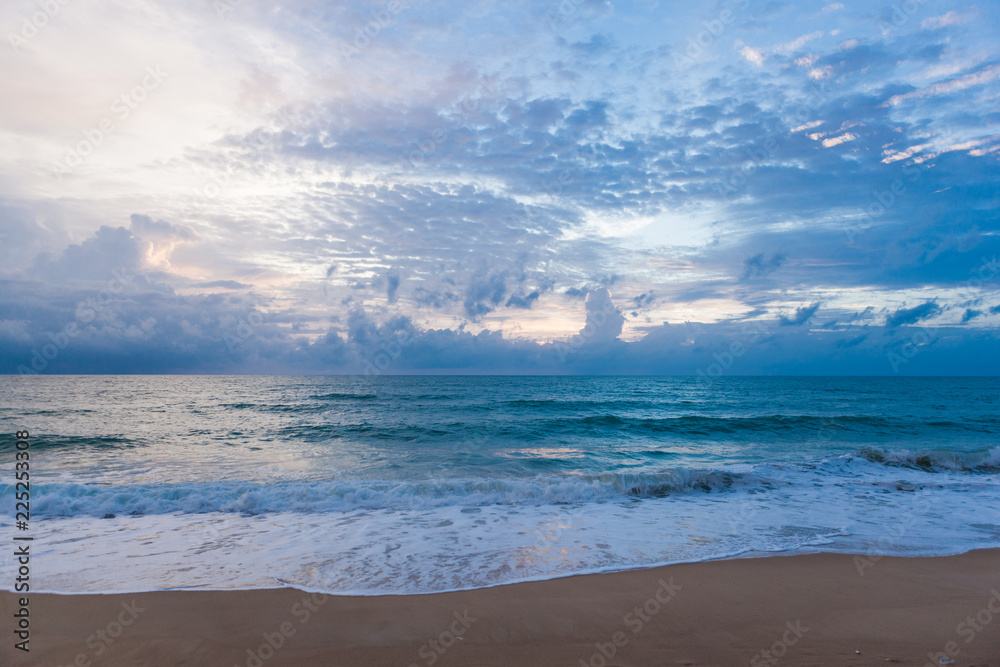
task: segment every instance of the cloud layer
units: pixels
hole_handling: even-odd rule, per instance
[[[12,102],[0,110],[0,281],[0,372],[315,372],[788,373],[986,373],[1000,322],[1000,148],[998,10],[992,6],[848,3],[795,5],[739,0],[709,6],[595,1],[542,3],[296,2],[276,6],[228,2],[66,4],[41,27],[25,28],[38,5],[18,1],[0,8],[9,43],[0,66]]]

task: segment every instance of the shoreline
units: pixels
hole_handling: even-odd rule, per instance
[[[734,554],[698,559],[634,566],[621,569],[600,569],[540,576],[471,587],[415,592],[370,592],[362,591],[328,592],[275,579],[276,584],[268,586],[240,586],[221,588],[186,586],[167,588],[110,590],[106,591],[67,591],[42,589],[33,591],[31,595],[64,596],[105,596],[187,592],[200,592],[213,593],[294,590],[309,594],[316,594],[337,598],[361,598],[426,596],[479,591],[514,585],[539,583],[570,578],[625,573],[664,568],[680,565],[693,565],[719,562],[822,555],[868,558],[876,561],[886,558],[915,559],[922,558],[946,558],[959,556],[979,551],[988,551],[994,548],[973,548],[954,553],[903,555],[896,554],[874,555],[858,552],[830,552],[797,547],[788,550],[770,551],[751,550]],[[0,587],[0,594],[15,592],[11,586]]]
[[[4,590],[0,595],[6,626],[0,656],[6,665],[79,665],[194,664],[258,667],[274,665],[616,665],[941,664],[931,657],[952,659],[956,665],[1000,665],[1000,549],[993,548],[951,556],[878,557],[825,553],[733,558],[516,583],[453,592],[412,595],[348,596],[311,593],[292,588],[208,591],[187,589],[136,593],[31,593],[31,653],[15,650],[11,622],[19,595]]]

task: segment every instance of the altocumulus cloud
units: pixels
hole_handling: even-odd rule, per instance
[[[0,345],[3,372],[115,372],[363,372],[386,348],[402,350],[382,372],[698,373],[737,343],[745,349],[726,370],[731,373],[832,372],[983,372],[996,357],[999,216],[1000,138],[997,8],[949,2],[919,7],[904,21],[859,2],[837,3],[837,11],[785,10],[753,0],[733,4],[733,20],[694,57],[677,58],[719,13],[679,2],[631,6],[607,3],[411,3],[347,58],[342,55],[381,8],[369,2],[318,2],[307,8],[240,3],[220,17],[211,6],[153,1],[119,17],[82,9],[3,58],[0,79],[10,89],[28,91],[0,109],[0,123],[19,147],[0,156]],[[106,113],[107,102],[131,90],[147,65],[172,73],[54,192],[42,175]],[[912,343],[916,328],[936,333],[906,365],[891,367],[886,355]],[[86,72],[68,83],[58,65],[70,55]],[[17,25],[17,7],[0,8],[0,24]]]

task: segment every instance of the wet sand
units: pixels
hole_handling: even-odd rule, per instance
[[[803,665],[1000,665],[1000,549],[937,558],[882,558],[829,554],[727,560],[507,585],[488,589],[416,596],[347,597],[316,595],[293,589],[242,591],[175,591],[106,595],[30,595],[30,654],[14,649],[18,595],[0,593],[5,621],[0,663],[16,665],[208,665],[212,666],[451,665]]]

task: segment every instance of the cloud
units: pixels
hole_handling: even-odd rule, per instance
[[[29,147],[0,155],[5,199],[0,207],[0,278],[31,310],[10,309],[2,319],[10,341],[35,344],[73,319],[78,299],[95,298],[124,268],[134,290],[103,310],[60,362],[85,367],[84,350],[107,368],[145,367],[138,347],[112,358],[116,344],[144,345],[182,368],[362,368],[367,345],[350,337],[347,322],[360,307],[378,330],[399,314],[410,319],[416,356],[393,360],[393,368],[498,368],[511,359],[573,373],[635,364],[641,348],[656,368],[698,370],[692,340],[706,350],[738,330],[725,324],[775,313],[794,323],[804,303],[822,303],[827,326],[782,326],[776,314],[768,323],[789,351],[761,342],[760,370],[795,353],[816,355],[800,368],[822,369],[826,354],[877,355],[892,336],[873,321],[907,317],[897,304],[929,302],[957,314],[990,302],[994,281],[968,286],[984,258],[1000,251],[995,183],[1000,179],[997,48],[986,34],[992,18],[980,12],[970,28],[948,14],[882,33],[864,3],[826,5],[824,13],[771,2],[727,32],[765,46],[712,44],[680,73],[666,44],[686,44],[691,30],[664,6],[587,3],[554,26],[544,19],[556,6],[481,2],[468,12],[452,4],[415,4],[348,63],[339,50],[372,15],[368,4],[345,2],[275,13],[245,2],[220,22],[208,6],[150,1],[135,15],[107,17],[84,11],[71,27],[52,24],[16,67],[3,70],[12,101],[0,113],[13,145]],[[171,56],[169,80],[52,195],[44,174],[107,110],[107,101],[135,84],[131,64]],[[561,360],[541,341],[562,340],[590,293],[608,287],[630,319],[614,336]],[[263,329],[230,352],[224,341],[250,312],[267,312]],[[968,352],[989,329],[992,318],[977,316],[950,331]],[[112,55],[79,42],[112,39],[125,25],[136,38]],[[71,82],[60,73],[69,53],[80,70]],[[633,26],[662,26],[653,42]],[[162,29],[142,28],[152,11]],[[701,321],[705,334],[675,323]],[[517,345],[497,332],[518,331]],[[201,80],[201,88],[169,83]]]
[[[782,266],[786,261],[786,256],[781,253],[774,254],[769,259],[765,259],[765,253],[759,253],[748,258],[743,261],[743,272],[740,279],[745,280],[767,276]]]
[[[882,106],[895,106],[905,101],[957,92],[971,87],[985,84],[997,80],[1000,76],[1000,64],[995,64],[950,80],[935,83],[927,87],[902,94],[894,95],[884,102]]]
[[[797,308],[793,317],[789,319],[783,316],[779,318],[779,326],[800,326],[806,323],[815,314],[821,304],[817,302],[810,305]]]
[[[262,373],[274,372],[395,374],[438,372],[484,373],[704,374],[736,340],[747,350],[725,374],[775,373],[894,374],[889,355],[915,333],[904,324],[895,330],[861,324],[843,330],[827,326],[813,331],[781,325],[782,319],[673,324],[650,327],[641,339],[630,343],[620,340],[624,319],[606,287],[591,291],[586,303],[584,327],[571,340],[540,343],[526,339],[507,339],[500,332],[419,327],[405,314],[380,318],[358,306],[349,311],[341,325],[332,326],[307,339],[292,334],[296,313],[248,294],[179,295],[131,285],[104,298],[97,288],[57,289],[37,282],[17,284],[4,280],[0,286],[0,373],[154,373],[161,372]],[[935,329],[939,342],[900,370],[909,374],[979,373],[1000,363],[1000,347],[994,331],[966,338],[959,327]],[[795,319],[804,319],[811,306],[799,309]],[[62,343],[42,354],[44,345]]]
[[[519,309],[529,309],[532,307],[533,303],[537,301],[541,294],[537,289],[527,294],[515,294],[511,295],[505,304],[505,306]]]
[[[621,312],[613,303],[610,292],[607,288],[599,288],[588,293],[585,304],[586,322],[579,335],[590,345],[611,343],[617,340],[621,334],[625,319]]]
[[[253,287],[253,285],[237,282],[239,281],[227,280],[219,280],[215,281],[211,281],[195,283],[193,286],[199,288],[219,288],[235,290],[244,289],[249,289]]]
[[[765,57],[764,53],[760,49],[755,49],[745,44],[738,39],[735,46],[741,58],[757,67],[761,67],[764,63]]]
[[[796,39],[784,44],[777,45],[772,47],[771,51],[778,54],[788,55],[797,51],[808,42],[823,37],[824,31],[815,31],[801,36]]]
[[[849,132],[837,137],[822,139],[822,145],[827,148],[835,146],[858,139],[858,135]]]
[[[386,277],[387,286],[386,290],[388,302],[391,304],[395,303],[397,298],[397,294],[400,284],[400,277],[398,273],[389,272]]]
[[[136,271],[144,264],[144,253],[137,240],[130,231],[122,227],[101,226],[92,237],[79,244],[70,245],[57,256],[53,256],[49,253],[42,253],[36,257],[30,273],[52,283],[108,281],[113,278],[112,271],[120,270]]]
[[[808,73],[809,78],[813,80],[818,81],[829,78],[834,73],[833,67],[829,65],[823,67],[810,69]]]
[[[962,317],[961,322],[966,323],[978,317],[983,316],[984,312],[980,310],[966,309]]]
[[[502,302],[507,290],[505,278],[502,273],[485,273],[473,276],[466,291],[464,303],[465,312],[470,318],[475,319],[490,312]]]
[[[939,29],[968,22],[974,18],[974,15],[970,13],[964,14],[954,11],[950,11],[945,14],[925,19],[921,22],[921,27],[925,29]]]
[[[637,296],[632,299],[632,305],[635,310],[641,310],[650,308],[658,301],[658,295],[651,291],[649,292],[645,292]]]
[[[908,309],[900,308],[886,318],[886,327],[893,328],[907,324],[913,324],[939,314],[943,311],[940,306],[934,302],[929,301]]]

